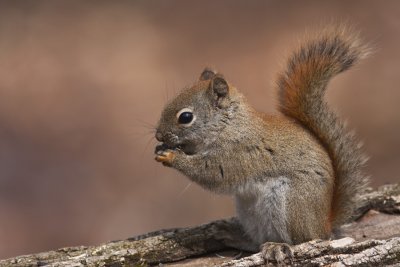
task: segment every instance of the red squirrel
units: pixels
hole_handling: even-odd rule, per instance
[[[183,173],[190,179],[212,192],[234,195],[236,202],[237,218],[256,248],[260,246],[264,254],[279,260],[291,254],[290,245],[314,239],[328,239],[333,230],[350,220],[359,204],[358,196],[366,187],[369,178],[361,171],[366,159],[353,135],[345,129],[343,122],[330,110],[323,98],[328,83],[332,77],[348,69],[369,53],[368,47],[360,42],[357,35],[341,27],[334,27],[306,40],[288,59],[285,70],[278,75],[277,84],[280,115],[268,115],[257,111],[251,107],[245,97],[220,74],[208,69],[204,70],[196,84],[184,90],[165,106],[157,127],[156,139],[163,144],[156,147],[156,160]]]

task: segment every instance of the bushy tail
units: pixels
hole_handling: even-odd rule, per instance
[[[351,133],[346,130],[345,126],[329,108],[323,98],[329,80],[334,76],[348,69],[368,54],[368,48],[361,44],[356,34],[352,34],[343,27],[338,27],[332,30],[326,30],[319,35],[310,39],[289,58],[286,71],[280,74],[278,82],[279,92],[280,111],[284,114],[295,119],[314,133],[327,149],[333,163],[335,172],[335,185],[333,195],[332,212],[331,216],[332,226],[336,228],[350,219],[358,205],[357,197],[366,187],[368,180],[361,170],[366,161],[366,157],[362,153],[360,149],[361,145],[357,142]]]

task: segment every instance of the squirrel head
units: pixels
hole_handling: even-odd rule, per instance
[[[161,115],[157,128],[156,135],[156,139],[161,142],[170,149],[180,149],[187,154],[195,154],[201,152],[205,152],[209,144],[213,143],[217,139],[219,134],[227,124],[226,122],[233,116],[236,109],[237,101],[234,101],[237,91],[227,83],[223,76],[215,72],[210,69],[206,68],[201,74],[199,79],[192,87],[185,89],[166,105]]]

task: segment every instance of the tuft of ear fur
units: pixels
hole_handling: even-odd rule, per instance
[[[216,76],[216,72],[213,70],[209,68],[205,68],[201,74],[199,78],[200,81],[209,80]]]
[[[229,86],[225,79],[224,79],[222,75],[217,74],[212,80],[210,85],[213,91],[217,96],[219,98],[224,97],[228,94],[229,88]]]
[[[216,74],[209,82],[207,90],[207,93],[214,106],[219,107],[217,108],[223,109],[229,106],[231,101],[229,95],[230,88],[228,83],[225,79],[221,74]]]

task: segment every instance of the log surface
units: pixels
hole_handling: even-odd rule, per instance
[[[152,265],[179,266],[261,266],[266,264],[260,253],[252,254],[232,249],[232,247],[240,247],[241,242],[247,242],[235,217],[211,222],[197,227],[162,230],[131,238],[125,240],[109,242],[98,246],[88,246],[69,247],[41,253],[0,260],[0,266],[148,266]],[[376,191],[371,191],[363,196],[365,203],[359,210],[360,218],[354,222],[343,226],[337,239],[328,241],[316,240],[293,246],[294,257],[291,261],[287,260],[283,263],[294,266],[382,266],[386,265],[400,266],[400,185],[388,185],[380,188]],[[270,265],[275,264],[271,260]]]

